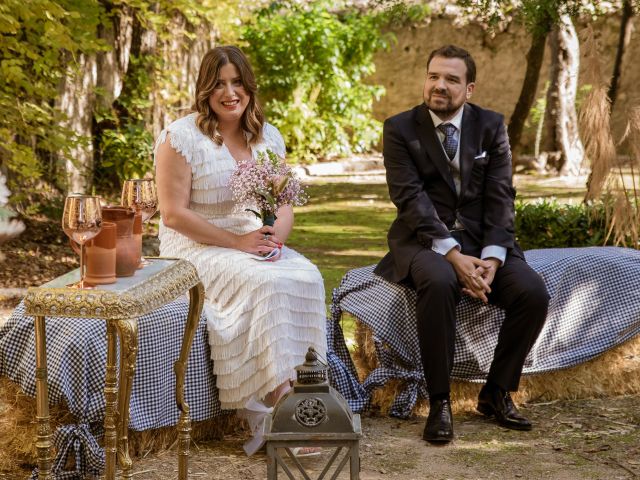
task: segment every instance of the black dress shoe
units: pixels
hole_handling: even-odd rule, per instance
[[[532,426],[531,422],[520,414],[512,400],[509,393],[499,389],[488,390],[483,388],[480,393],[478,399],[477,410],[481,413],[488,417],[495,417],[499,425],[508,428],[518,430],[531,430]]]
[[[431,401],[429,413],[423,434],[423,439],[428,442],[441,444],[450,442],[453,438],[453,429],[451,408],[449,399]]]

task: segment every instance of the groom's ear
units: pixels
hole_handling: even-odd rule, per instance
[[[467,84],[466,89],[466,99],[467,101],[471,99],[475,87],[475,83],[474,82],[470,82],[472,83]]]

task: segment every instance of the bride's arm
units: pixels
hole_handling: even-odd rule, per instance
[[[285,243],[292,230],[294,221],[294,217],[293,208],[289,205],[285,205],[278,209],[277,214],[277,219],[274,225],[275,235],[277,239],[284,243]]]
[[[244,235],[237,235],[211,224],[199,214],[189,209],[189,204],[191,189],[191,169],[184,157],[173,148],[168,140],[170,133],[166,141],[158,147],[156,155],[156,179],[160,211],[164,225],[179,232],[197,242],[228,248],[232,248],[251,253],[258,254],[270,251],[278,245],[268,240],[264,240],[264,233],[274,233],[272,227],[265,227]]]

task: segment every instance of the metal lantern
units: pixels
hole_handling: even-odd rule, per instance
[[[276,480],[280,466],[290,479],[296,478],[284,459],[288,457],[305,479],[310,478],[308,473],[292,452],[292,448],[325,447],[335,449],[327,462],[318,478],[323,478],[333,469],[333,473],[330,478],[337,478],[348,462],[350,469],[350,480],[358,479],[360,470],[359,453],[359,440],[362,435],[359,415],[351,411],[344,397],[328,384],[328,367],[319,361],[317,353],[310,347],[306,355],[304,364],[296,367],[297,377],[292,390],[277,403],[272,413],[266,417],[264,431],[267,453],[267,480]]]

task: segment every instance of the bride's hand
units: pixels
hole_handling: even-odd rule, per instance
[[[280,249],[280,250],[277,255],[276,255],[266,261],[273,262],[274,262],[280,259],[282,255],[282,250],[283,244],[280,243],[278,246]]]
[[[280,250],[277,255],[268,259],[268,261],[273,262],[274,262],[280,259],[282,255],[282,251],[283,243],[274,233],[274,235],[270,235],[270,239],[271,241],[276,243],[276,246],[281,249]],[[269,253],[271,252],[266,252]]]
[[[249,253],[260,255],[267,254],[275,248],[277,248],[280,242],[274,235],[274,228],[269,226],[264,226],[259,229],[243,235],[238,235],[238,245],[236,249]]]

